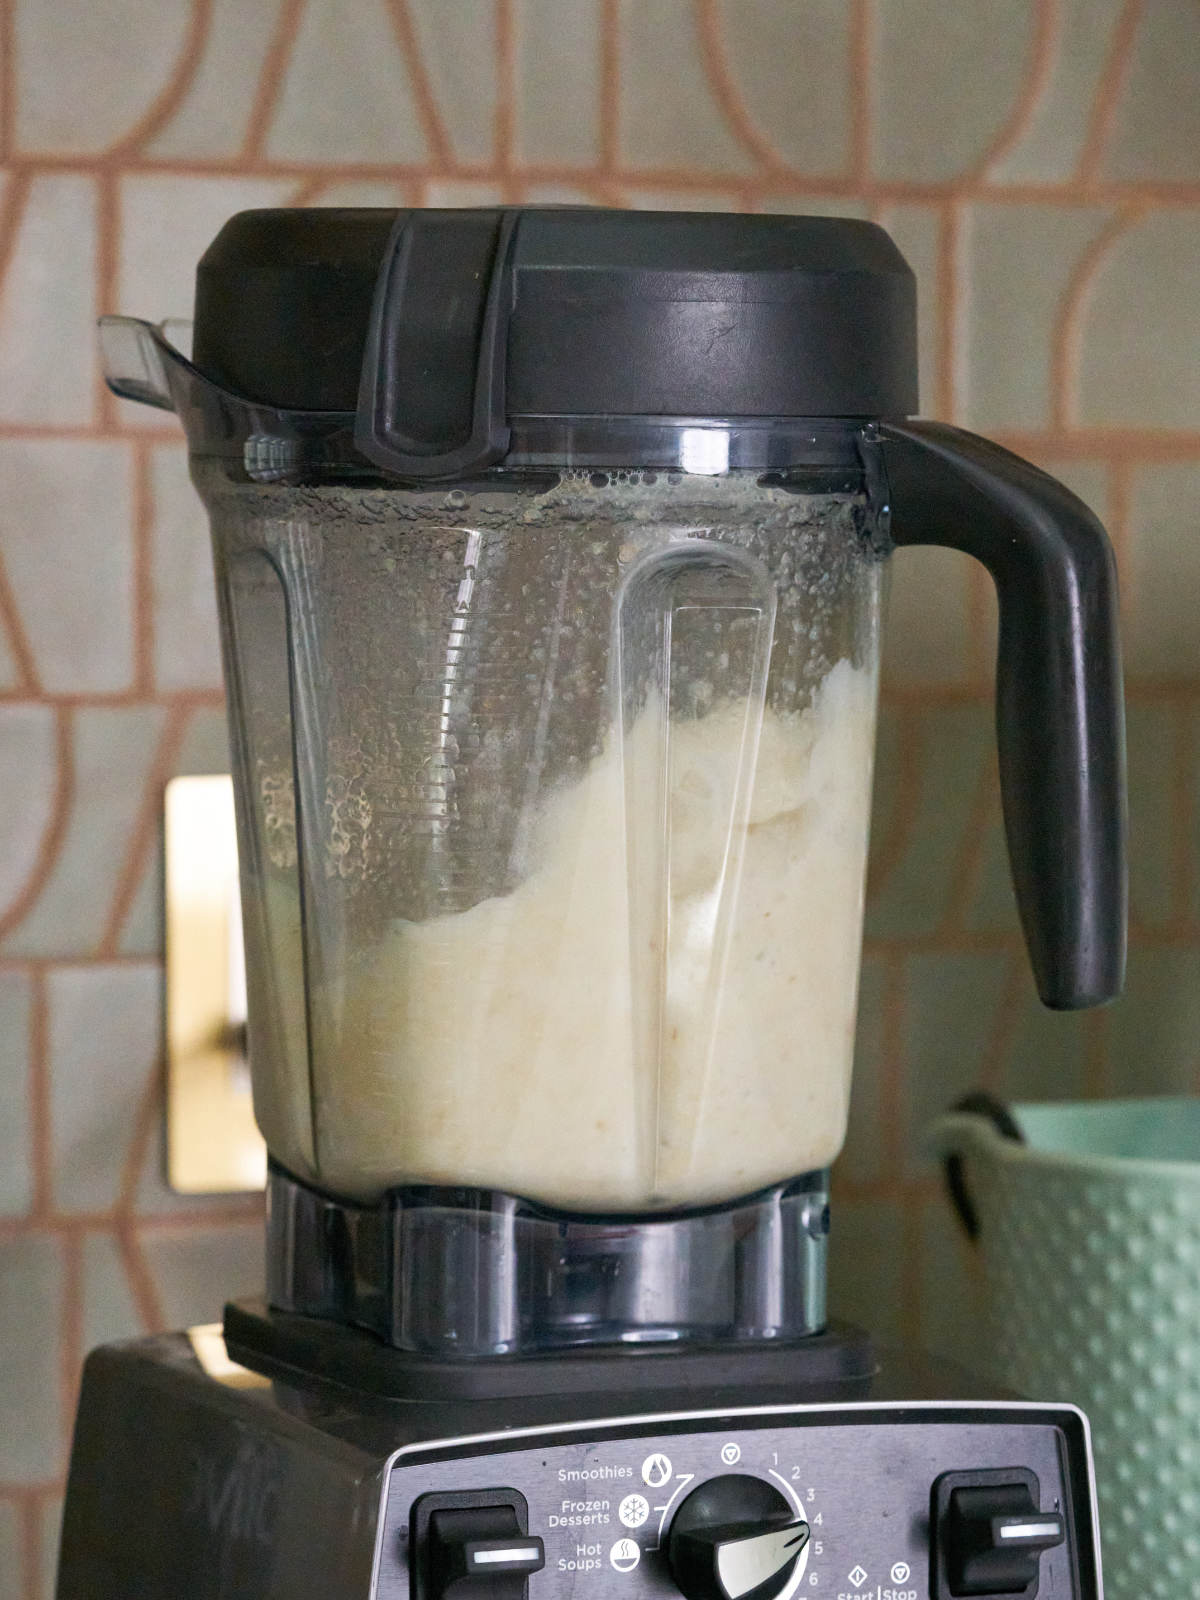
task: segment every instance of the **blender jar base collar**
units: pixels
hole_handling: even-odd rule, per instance
[[[590,1346],[778,1343],[821,1333],[825,1325],[825,1269],[829,1219],[827,1172],[811,1173],[725,1206],[618,1218],[561,1212],[497,1191],[413,1186],[390,1190],[375,1206],[335,1200],[300,1182],[273,1163],[268,1180],[268,1301],[276,1310],[363,1328],[400,1350],[450,1357],[522,1355]]]

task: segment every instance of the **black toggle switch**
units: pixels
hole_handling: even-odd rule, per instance
[[[526,1600],[528,1576],[546,1565],[542,1538],[527,1534],[527,1508],[523,1497],[513,1489],[424,1495],[414,1505],[411,1540],[415,1600]]]
[[[546,1563],[542,1538],[511,1533],[501,1537],[469,1540],[457,1547],[461,1552],[463,1577],[490,1577],[496,1575],[524,1575],[542,1569]],[[460,1515],[456,1513],[446,1513],[432,1518],[435,1542],[440,1533],[443,1517]],[[452,1542],[447,1548],[455,1550]]]
[[[972,1600],[976,1597],[991,1597],[995,1600],[1031,1600],[1037,1595],[1041,1553],[1062,1543],[1067,1535],[1064,1520],[1060,1513],[1040,1511],[1040,1488],[1036,1476],[1025,1468],[944,1473],[934,1484],[932,1513],[934,1600]]]

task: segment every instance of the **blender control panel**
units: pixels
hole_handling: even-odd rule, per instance
[[[1033,1407],[949,1407],[944,1405],[704,1415],[524,1432],[399,1451],[389,1466],[377,1552],[374,1600],[678,1600],[893,1600],[956,1600],[959,1595],[1040,1596],[1042,1600],[1098,1600],[1084,1431],[1064,1427],[1062,1411],[1041,1415]]]

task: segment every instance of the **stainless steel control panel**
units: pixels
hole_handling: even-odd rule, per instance
[[[1039,1600],[1098,1600],[1098,1581],[1079,1578],[1093,1571],[1093,1530],[1085,1430],[1068,1440],[1060,1407],[1040,1418],[1036,1406],[920,1404],[687,1414],[521,1431],[400,1450],[389,1461],[377,1546],[375,1600],[424,1600],[411,1581],[421,1554],[414,1546],[414,1508],[424,1495],[511,1492],[528,1507],[526,1534],[544,1543],[544,1566],[528,1575],[528,1600],[679,1600],[667,1555],[672,1519],[687,1496],[707,1480],[735,1472],[764,1480],[775,1487],[810,1530],[806,1549],[786,1593],[818,1600],[925,1600],[929,1595],[933,1485],[946,1474],[1016,1469],[1037,1479],[1037,1512],[1062,1518],[1064,1538],[1037,1558]]]

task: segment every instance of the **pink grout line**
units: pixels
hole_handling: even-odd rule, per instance
[[[822,197],[936,204],[950,199],[986,201],[996,205],[1054,204],[1067,207],[1092,207],[1099,203],[1123,204],[1135,200],[1148,206],[1191,208],[1200,202],[1200,181],[1186,178],[1099,178],[1085,183],[1075,180],[988,182],[957,176],[946,179],[899,179],[813,173],[781,164],[748,176],[690,167],[622,168],[613,149],[611,120],[607,118],[610,159],[591,165],[544,163],[513,164],[510,175],[530,183],[556,182],[592,185],[614,180],[629,188],[737,189],[749,183],[757,195],[803,192]],[[46,150],[22,152],[6,169],[13,174],[95,176],[107,172],[134,175],[223,178],[232,176],[333,181],[380,178],[500,182],[506,171],[497,161],[318,161],[280,157],[185,157],[138,154],[116,164],[101,156],[72,156]],[[615,84],[615,50],[604,65],[604,76]]]
[[[0,162],[8,161],[15,147],[16,77],[16,40],[15,17],[16,0],[0,0]]]
[[[46,971],[44,967],[32,969],[32,1008],[30,1042],[29,1114],[33,1191],[30,1221],[44,1221],[53,1210],[53,1138],[51,1122],[50,1057],[50,1026]]]
[[[262,151],[281,92],[304,8],[305,0],[281,0],[274,30],[263,60],[256,92],[251,108],[240,154],[233,161],[221,164],[224,168],[244,171],[251,168],[261,172],[264,164]]]
[[[1028,131],[1047,87],[1061,44],[1061,0],[1035,0],[1033,26],[1023,82],[1009,115],[970,174],[970,178],[986,183],[993,168],[1013,150]]]
[[[760,169],[771,172],[784,166],[779,154],[770,141],[759,129],[737,81],[728,57],[720,13],[714,0],[692,0],[692,20],[707,82],[729,132]]]
[[[169,713],[144,785],[141,805],[132,825],[124,859],[114,890],[104,931],[96,951],[97,955],[109,957],[118,953],[119,941],[143,876],[149,865],[161,823],[165,787],[173,771],[192,716],[191,708],[176,707]]]
[[[78,1397],[79,1376],[84,1356],[84,1277],[82,1236],[78,1230],[70,1229],[61,1236],[61,1249],[64,1261],[64,1307],[60,1336],[60,1366],[59,1381],[64,1447],[69,1444]]]
[[[875,61],[876,14],[874,0],[851,0],[850,19],[850,175],[856,185],[865,191],[870,182],[874,105],[872,91]]]
[[[20,1515],[21,1589],[23,1600],[42,1600],[41,1562],[41,1506],[38,1499],[31,1493],[23,1497],[19,1504]]]
[[[438,104],[432,78],[422,53],[415,21],[409,9],[408,0],[385,0],[395,35],[404,59],[417,116],[432,163],[443,169],[454,165],[452,144]]]
[[[962,293],[961,264],[963,219],[961,204],[950,199],[942,206],[937,256],[937,301],[939,318],[936,361],[937,415],[944,420],[957,419],[959,405],[958,372],[960,356],[962,309],[960,302]]]
[[[146,1333],[164,1332],[165,1324],[160,1295],[141,1246],[136,1227],[128,1220],[120,1220],[116,1227],[117,1246],[122,1259],[130,1289],[139,1316]]]
[[[494,8],[496,47],[496,97],[494,121],[494,144],[496,164],[501,174],[501,193],[506,203],[517,203],[520,198],[520,181],[514,177],[517,97],[516,22],[513,0],[493,0]]]
[[[56,766],[54,796],[30,874],[15,897],[0,914],[0,944],[27,916],[50,878],[66,833],[73,807],[75,780],[73,737],[73,716],[70,708],[60,705],[56,708]],[[28,701],[29,696],[20,696],[22,703]]]
[[[1100,78],[1078,167],[1077,178],[1083,186],[1098,185],[1100,168],[1104,157],[1131,59],[1134,40],[1144,12],[1144,0],[1126,0],[1113,30],[1108,56]]]
[[[1135,203],[1121,208],[1101,228],[1083,252],[1070,276],[1058,307],[1052,339],[1050,368],[1051,380],[1052,427],[1059,432],[1080,432],[1080,390],[1084,328],[1090,293],[1102,268],[1116,246],[1142,215],[1142,208]]]
[[[119,178],[114,170],[104,170],[99,175],[97,219],[97,274],[96,309],[101,316],[118,312],[118,291],[121,219]],[[107,387],[102,370],[97,362],[95,412],[101,428],[113,428],[117,413],[116,398]]]
[[[620,164],[620,40],[621,0],[600,0],[599,97],[600,158],[596,178],[602,183],[611,184],[616,181]]]
[[[194,80],[209,40],[215,0],[191,0],[191,10],[186,34],[177,59],[161,91],[140,119],[107,153],[111,159],[119,160],[126,154],[143,148],[152,138],[166,127],[184,102]]]

